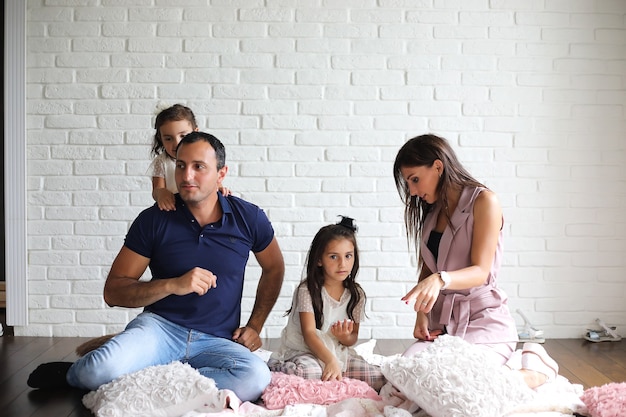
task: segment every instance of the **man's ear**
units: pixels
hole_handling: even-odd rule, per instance
[[[217,182],[220,187],[222,183],[225,178],[228,171],[228,166],[225,165],[225,166],[218,170],[218,175]]]

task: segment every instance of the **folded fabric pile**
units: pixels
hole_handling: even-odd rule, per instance
[[[294,375],[290,375],[278,372],[272,372],[272,379],[262,396],[265,407],[271,410],[282,409],[289,405],[300,404],[308,404],[327,405],[351,398],[365,398],[375,400],[381,400],[376,391],[363,381],[349,378],[338,380],[327,381],[307,379]]]
[[[611,383],[603,385],[599,387],[593,387],[584,391],[581,399],[587,408],[589,417],[622,417],[626,416],[626,382],[621,383]]]

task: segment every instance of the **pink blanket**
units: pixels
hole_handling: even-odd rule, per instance
[[[281,409],[289,405],[300,404],[309,404],[326,405],[336,403],[349,398],[368,398],[374,400],[381,400],[378,394],[366,383],[359,380],[348,378],[344,378],[340,380],[326,381],[306,379],[298,376],[276,372],[272,372],[272,377],[271,382],[262,395],[262,399],[267,409],[273,410],[277,409]]]

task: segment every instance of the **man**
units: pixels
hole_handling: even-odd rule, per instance
[[[32,373],[27,384],[35,388],[46,388],[65,383],[78,388],[94,390],[118,377],[153,365],[166,364],[176,360],[188,363],[202,374],[215,380],[217,388],[233,390],[242,401],[255,401],[270,382],[271,375],[265,362],[252,352],[262,345],[259,333],[279,294],[284,274],[284,262],[270,222],[262,210],[256,206],[233,196],[225,197],[218,191],[227,172],[224,146],[218,139],[208,133],[194,132],[184,137],[177,149],[176,182],[179,190],[174,211],[160,211],[156,205],[143,211],[133,223],[126,237],[124,245],[114,261],[104,287],[104,299],[108,305],[132,308],[144,307],[144,311],[131,321],[123,332],[72,364],[58,362],[42,365]],[[250,251],[254,254],[262,270],[252,313],[246,325],[239,328],[244,274]],[[140,279],[148,266],[153,278],[147,282]]]

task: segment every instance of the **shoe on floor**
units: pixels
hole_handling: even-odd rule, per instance
[[[524,321],[523,330],[518,331],[518,337],[520,342],[525,342],[544,343],[545,341],[544,334],[543,330],[537,329],[528,319],[520,309],[517,309],[516,312],[521,316]]]
[[[553,381],[557,377],[559,368],[557,362],[552,359],[541,345],[537,343],[524,343],[522,351],[522,368],[538,372],[547,376],[547,381]]]
[[[602,321],[598,318],[595,322],[603,329],[597,330],[588,329],[587,333],[585,333],[584,338],[589,341],[594,342],[599,342],[610,341],[617,342],[623,339],[615,331],[617,327],[609,327]]]
[[[67,372],[73,363],[71,362],[51,362],[39,365],[29,376],[27,383],[29,387],[34,388],[46,389],[59,388],[65,388],[70,387],[66,379]]]

